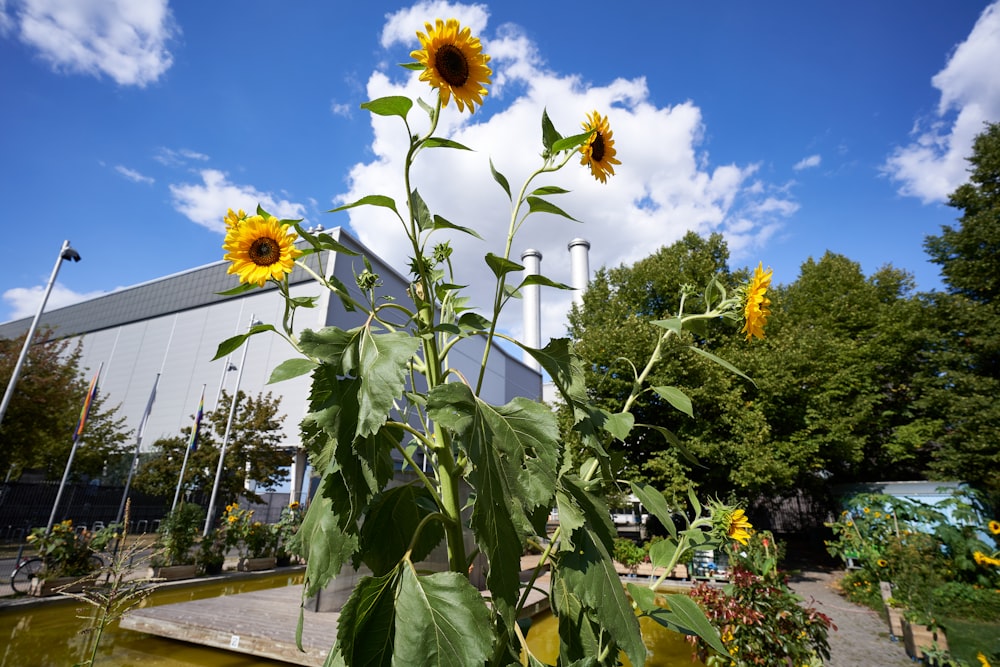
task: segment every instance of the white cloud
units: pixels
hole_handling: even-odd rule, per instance
[[[497,86],[491,86],[485,109],[460,115],[453,105],[445,109],[436,133],[473,148],[474,152],[435,149],[420,153],[412,181],[433,212],[456,224],[472,227],[485,238],[485,242],[460,234],[442,234],[438,240],[451,239],[459,283],[468,284],[472,303],[483,307],[492,301],[492,276],[482,259],[487,252],[502,252],[510,214],[508,198],[490,176],[489,159],[507,178],[515,194],[525,177],[540,165],[540,117],[544,108],[563,136],[578,133],[586,113],[596,109],[608,115],[621,164],[605,186],[596,181],[575,155],[560,173],[541,176],[532,185],[559,185],[574,193],[550,198],[585,225],[544,213],[530,216],[514,242],[510,258],[516,262],[527,247],[543,252],[542,273],[559,282],[571,283],[567,243],[578,236],[591,241],[591,268],[633,262],[682,237],[689,229],[701,233],[720,231],[727,235],[735,262],[757,249],[798,207],[776,188],[752,179],[758,165],[711,165],[702,145],[705,132],[700,109],[691,101],[660,108],[651,102],[645,79],[619,79],[599,84],[585,83],[579,76],[556,73],[544,68],[537,48],[515,26],[505,25],[490,39],[484,28],[476,30],[491,58],[495,81],[509,92],[500,105]],[[405,199],[399,177],[407,140],[398,118],[373,117],[372,160],[355,164],[349,174],[348,191],[334,201],[340,205],[376,193],[393,197],[402,211]],[[397,220],[382,208],[357,207],[342,215],[359,239],[392,266],[406,266],[409,252]],[[414,74],[374,72],[368,80],[368,100],[392,94],[431,99],[431,91]],[[547,288],[543,290],[543,341],[565,334],[565,317],[572,294]],[[414,45],[413,29],[423,27],[412,9],[389,16],[382,43]],[[428,13],[422,5],[417,15],[470,16],[469,24],[486,23],[483,8],[452,6],[450,11]],[[501,324],[512,335],[521,335],[521,304],[512,301]],[[415,132],[427,116],[416,107],[408,118]]]
[[[912,132],[913,138],[910,144],[896,149],[883,166],[883,171],[899,184],[898,193],[919,198],[926,203],[945,200],[951,192],[967,180],[968,157],[975,136],[983,131],[984,123],[1000,120],[1000,79],[996,75],[996,63],[1000,62],[1000,2],[996,2],[985,9],[965,41],[958,45],[945,67],[932,78],[931,84],[940,91],[940,100],[934,117],[916,122]]]
[[[144,175],[139,172],[118,164],[115,168],[116,171],[127,179],[133,182],[151,184],[155,182],[154,178]]]
[[[354,106],[346,103],[339,103],[335,101],[330,104],[330,110],[333,115],[342,116],[346,118],[350,118],[353,112]]]
[[[387,20],[381,36],[381,45],[386,49],[396,44],[413,45],[413,49],[420,48],[415,36],[418,31],[424,32],[428,17],[444,17],[457,19],[463,27],[469,27],[474,35],[481,35],[487,24],[489,13],[485,5],[466,5],[439,0],[425,2],[419,2],[410,7],[385,16]]]
[[[5,291],[2,296],[3,300],[10,306],[10,320],[15,320],[27,317],[33,317],[37,311],[45,292],[45,284],[29,288],[12,288]],[[61,285],[57,282],[53,287],[46,305],[47,311],[77,303],[106,294],[102,291],[98,291],[81,293],[73,291]]]
[[[205,169],[200,171],[202,182],[198,184],[170,184],[174,208],[193,221],[219,233],[225,232],[224,216],[229,208],[236,210],[241,208],[248,212],[256,211],[258,204],[271,214],[280,218],[291,219],[304,218],[306,207],[302,204],[278,198],[273,194],[260,191],[249,185],[234,184],[228,181],[225,173],[212,169]]]
[[[798,171],[819,166],[821,162],[821,157],[818,153],[804,158],[798,162],[793,167],[794,170]]]
[[[0,33],[17,34],[21,41],[35,48],[40,56],[56,71],[108,76],[119,84],[143,87],[157,80],[172,64],[173,58],[166,45],[177,32],[166,0],[100,0],[5,0],[1,6]]]
[[[161,147],[153,159],[166,166],[175,167],[182,167],[187,166],[189,162],[193,161],[202,162],[209,160],[209,156],[189,149],[173,149]]]

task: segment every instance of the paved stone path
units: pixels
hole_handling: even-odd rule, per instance
[[[830,633],[831,659],[825,663],[825,667],[912,667],[913,663],[907,655],[902,642],[892,640],[887,623],[878,613],[850,602],[836,591],[836,583],[842,574],[839,570],[807,568],[791,579],[790,584],[793,590],[804,599],[804,603],[831,617],[838,630]]]

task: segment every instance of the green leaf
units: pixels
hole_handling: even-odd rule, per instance
[[[532,285],[540,285],[565,290],[571,290],[576,289],[571,286],[552,280],[540,274],[531,274],[522,281],[518,287],[518,289],[525,286]]]
[[[434,224],[434,220],[426,203],[416,189],[414,189],[410,199],[410,204],[412,208],[412,212],[420,230],[425,231],[433,228]]]
[[[676,409],[686,414],[690,417],[693,417],[693,408],[691,400],[683,391],[676,387],[667,386],[652,387],[655,393],[666,400]]]
[[[677,450],[685,460],[694,466],[705,468],[694,455],[673,432],[661,426],[646,424],[638,424],[636,425],[654,430],[661,434],[667,442]]]
[[[362,108],[367,109],[373,113],[383,116],[399,116],[405,119],[409,111],[412,107],[412,101],[408,97],[400,96],[388,96],[360,104]]]
[[[747,380],[756,386],[756,384],[752,379],[729,362],[703,349],[694,346],[690,346],[690,349],[699,354],[709,359],[733,373]]]
[[[401,580],[396,601],[396,632],[392,664],[399,667],[466,667],[485,664],[490,654],[493,642],[489,611],[483,598],[462,573],[444,572],[419,577],[411,565],[402,569]]]
[[[472,228],[457,225],[452,223],[440,216],[436,215],[433,218],[433,229],[437,230],[444,229],[450,229],[460,231],[480,239],[482,241],[482,236]]]
[[[559,571],[568,588],[578,593],[582,603],[612,636],[634,665],[645,664],[646,649],[643,643],[638,622],[609,554],[599,538],[587,525],[574,533],[575,550],[560,552],[558,560]]]
[[[411,62],[407,63],[403,63],[399,64],[399,66],[409,70],[416,71],[423,71],[427,68],[424,64],[417,62]]]
[[[562,216],[573,221],[580,222],[574,218],[557,206],[545,200],[538,197],[528,196],[527,200],[530,212],[535,213],[548,213]]]
[[[561,139],[553,144],[552,151],[555,152],[560,152],[566,150],[572,150],[577,148],[588,141],[594,132],[592,131],[587,132]]]
[[[285,361],[278,365],[272,372],[268,381],[269,385],[275,383],[303,375],[312,371],[318,364],[308,359],[298,358],[294,358]]]
[[[272,324],[259,324],[251,327],[247,333],[237,335],[225,340],[219,344],[216,354],[211,361],[213,361],[223,357],[233,352],[243,345],[245,341],[252,336],[265,331],[276,331]]]
[[[423,142],[424,146],[429,148],[442,147],[471,151],[471,149],[457,142],[448,139],[436,137],[431,137]]]
[[[376,195],[368,195],[352,203],[348,204],[329,210],[330,213],[337,212],[363,205],[369,205],[382,207],[390,209],[398,214],[394,200],[388,196]]]
[[[675,317],[664,320],[654,320],[650,322],[652,324],[662,328],[673,332],[678,335],[682,334],[683,324],[680,318]]]
[[[570,191],[560,187],[551,185],[540,187],[531,192],[530,194],[539,196],[561,194],[569,193]]]
[[[321,233],[315,236],[317,245],[324,250],[332,251],[336,253],[351,256],[359,256],[360,254],[337,241],[329,234],[325,233]],[[390,208],[394,208],[394,204]]]
[[[490,159],[489,163],[492,176],[496,182],[500,185],[507,195],[509,199],[513,199],[508,181],[502,173],[495,169],[492,159]]]
[[[487,264],[497,278],[502,279],[506,274],[524,270],[524,266],[503,257],[488,252],[485,258]]]
[[[542,143],[547,153],[555,152],[553,149],[554,144],[562,138],[555,128],[547,114],[547,110],[544,108],[541,120],[542,128]]]
[[[667,530],[671,537],[675,539],[677,535],[676,528],[672,519],[672,512],[662,493],[650,485],[643,482],[630,482],[632,492],[639,500],[649,513],[656,517]]]
[[[307,329],[301,332],[299,344],[303,352],[333,366],[339,375],[355,375],[358,361],[357,352],[357,343],[361,331],[361,327],[347,331],[331,326],[315,331]]]
[[[625,441],[630,433],[634,425],[634,415],[628,412],[611,414],[604,424],[604,428],[615,438],[621,441]]]
[[[664,568],[670,565],[678,546],[673,540],[659,540],[651,545],[649,549],[649,555],[652,566]]]
[[[459,325],[465,328],[475,330],[488,330],[491,323],[488,319],[477,313],[471,311],[462,314],[458,321]]]
[[[253,283],[241,283],[234,288],[221,292],[215,293],[220,296],[234,296],[242,294],[257,288],[258,286]]]
[[[337,646],[346,664],[370,667],[391,667],[394,641],[396,616],[394,602],[400,579],[399,572],[394,570],[383,576],[363,577],[358,583],[340,612],[337,629]]]
[[[359,399],[359,419],[356,434],[363,437],[376,432],[386,420],[394,405],[394,401],[402,395],[406,381],[408,363],[419,347],[421,341],[405,332],[391,332],[376,334],[366,327],[361,332],[358,344],[359,367],[358,374],[362,381]]]
[[[370,504],[361,532],[361,558],[374,574],[381,576],[388,573],[395,568],[409,549],[413,549],[410,558],[414,563],[423,560],[444,539],[444,530],[440,521],[429,521],[422,530],[416,543],[412,543],[418,526],[424,518],[435,510],[433,499],[429,491],[415,483],[388,489],[379,495]]]
[[[357,548],[357,537],[341,530],[330,499],[317,493],[310,504],[296,537],[298,547],[297,553],[305,558],[307,564],[303,592],[303,599],[313,597],[328,584],[330,580],[339,574],[345,562],[349,560]]]
[[[711,648],[726,657],[730,654],[722,642],[717,630],[712,625],[696,602],[686,595],[680,594],[666,594],[660,598],[666,602],[666,608],[656,605],[656,593],[648,588],[631,584],[627,585],[630,594],[643,614],[663,626],[680,633],[701,637]]]

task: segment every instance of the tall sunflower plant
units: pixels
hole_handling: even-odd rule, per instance
[[[220,344],[216,359],[229,354],[252,336],[267,331],[283,336],[301,355],[276,367],[272,382],[311,372],[312,389],[301,432],[312,465],[323,479],[297,534],[295,548],[307,562],[303,597],[313,597],[345,569],[367,568],[341,610],[336,642],[326,665],[543,665],[525,641],[529,626],[521,620],[531,590],[543,590],[537,576],[544,566],[551,566],[547,595],[559,629],[559,665],[616,665],[623,653],[637,667],[647,659],[637,619],[644,616],[672,629],[699,636],[724,656],[727,651],[702,611],[685,595],[658,595],[656,585],[623,587],[610,557],[615,532],[604,496],[620,486],[613,476],[609,447],[639,427],[629,411],[649,391],[690,415],[692,402],[676,387],[646,387],[646,377],[661,359],[667,340],[718,318],[744,322],[747,338],[763,336],[770,274],[759,267],[751,283],[730,291],[713,279],[700,298],[703,310],[686,312],[687,293],[676,316],[652,323],[662,334],[645,366],[636,366],[633,390],[618,413],[597,407],[588,397],[581,360],[568,339],[553,340],[536,350],[497,329],[500,311],[528,285],[570,289],[539,274],[525,276],[510,254],[516,234],[540,212],[573,218],[551,200],[569,191],[542,180],[576,159],[604,184],[620,163],[607,116],[589,112],[580,133],[562,136],[544,112],[541,119],[541,163],[516,192],[490,160],[490,174],[510,200],[509,222],[503,251],[484,258],[496,281],[488,318],[470,307],[454,272],[448,234],[479,236],[475,229],[446,221],[413,189],[411,175],[426,148],[469,149],[437,133],[440,117],[451,104],[471,113],[484,103],[492,72],[480,41],[454,19],[427,24],[408,66],[432,87],[432,103],[394,95],[360,105],[377,116],[399,118],[409,139],[402,176],[406,201],[375,193],[330,212],[374,205],[396,220],[409,245],[411,281],[406,301],[383,298],[368,259],[356,277],[360,299],[322,269],[323,253],[356,254],[324,233],[311,233],[296,220],[277,220],[259,207],[255,215],[229,210],[224,250],[242,284],[229,294],[274,284],[287,303],[281,327],[263,323]],[[668,571],[694,548],[709,549],[731,539],[746,541],[751,529],[741,509],[691,496],[689,508],[672,508],[654,487],[632,482],[631,489],[670,533],[650,554],[654,564]],[[542,402],[522,397],[494,406],[481,397],[489,354],[500,338],[520,347],[540,364],[575,415],[575,428],[591,457],[584,461],[561,441],[555,412]],[[294,331],[294,311],[314,304],[315,298],[290,296],[288,275],[297,265],[364,318],[361,327]],[[470,337],[484,342],[478,377],[467,377],[449,364],[449,352]],[[546,545],[538,568],[522,584],[521,557],[530,543]],[[412,474],[413,483],[392,483],[398,465]],[[732,365],[695,346],[692,350],[742,375]],[[558,510],[559,528],[547,536],[546,519]],[[432,552],[443,553],[440,568],[427,561]],[[422,130],[417,128],[415,105],[426,115]],[[659,429],[669,445],[677,439],[664,429]],[[471,583],[481,576],[485,591]]]

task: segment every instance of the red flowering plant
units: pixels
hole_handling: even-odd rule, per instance
[[[689,636],[699,657],[710,667],[723,667],[809,665],[822,665],[830,656],[828,637],[829,629],[837,630],[829,617],[813,608],[800,605],[802,599],[787,586],[787,576],[777,568],[779,546],[768,531],[753,534],[747,544],[732,544],[728,546],[731,568],[731,583],[721,589],[702,583],[692,589],[690,595],[705,612],[711,622],[717,629],[730,655],[724,656],[713,651],[697,637]]]

